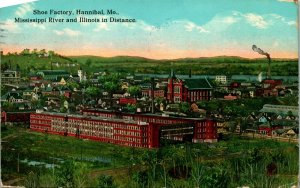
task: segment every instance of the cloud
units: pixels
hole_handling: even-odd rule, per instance
[[[110,30],[107,23],[99,23],[98,25],[97,23],[97,27],[93,30],[95,31],[98,32],[96,31],[106,30],[106,31]]]
[[[153,32],[158,31],[158,28],[154,26],[150,25],[146,25],[142,28],[146,31]]]
[[[8,1],[2,1],[0,4],[0,8],[8,7],[11,6],[21,4],[27,3],[35,1],[38,1],[36,0],[10,0]]]
[[[247,13],[249,14],[244,14],[244,16],[249,24],[255,27],[260,29],[264,29],[267,28],[268,24],[269,25],[267,21],[261,16],[253,13]]]
[[[195,23],[191,22],[187,22],[185,25],[185,27],[186,31],[190,32],[195,30],[200,32],[201,33],[209,33],[209,31],[204,28],[204,27],[196,25]]]
[[[16,15],[20,17],[22,17],[26,15],[27,13],[32,11],[33,9],[34,3],[27,3],[22,5],[16,10],[15,15]]]
[[[236,17],[230,16],[227,17],[225,17],[222,19],[220,21],[227,24],[233,24],[239,21],[241,19]]]
[[[288,2],[289,3],[298,2],[298,0],[276,0],[279,2]]]
[[[67,28],[62,29],[64,30],[53,30],[54,33],[58,35],[62,35],[71,36],[71,37],[73,36],[77,36],[81,35],[81,32],[79,31],[74,30]]]
[[[28,26],[33,27],[43,30],[47,29],[46,28],[46,26],[41,24],[34,23],[29,23],[31,24]]]
[[[288,21],[287,24],[291,26],[296,26],[296,21]]]
[[[275,48],[280,46],[280,44],[277,40],[273,42],[272,47]]]
[[[12,32],[16,32],[20,30],[20,29],[19,25],[14,22],[15,21],[11,19],[7,19],[4,23],[2,27],[2,29],[6,30],[4,31]]]
[[[292,20],[289,20],[289,21],[284,17],[280,15],[275,14],[271,14],[272,17],[281,21],[285,24],[291,26],[296,26],[296,21]]]

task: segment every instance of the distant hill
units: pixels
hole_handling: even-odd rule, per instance
[[[188,74],[190,68],[194,74],[203,74],[207,75],[224,74],[258,74],[261,72],[266,72],[268,62],[266,58],[251,59],[234,56],[201,57],[197,58],[185,58],[169,60],[157,60],[140,57],[130,56],[103,57],[97,56],[90,56],[86,55],[82,56],[69,56],[67,57],[55,54],[52,58],[48,57],[39,57],[35,55],[15,55],[11,54],[2,56],[1,64],[11,65],[14,70],[18,64],[23,73],[31,71],[51,68],[51,60],[53,69],[63,69],[74,73],[80,67],[89,72],[102,71],[107,71],[111,72],[115,71],[127,73],[129,72],[134,73],[155,73],[162,74],[169,73],[171,68],[175,70],[177,74]],[[298,59],[272,59],[271,66],[271,71],[272,75],[298,75]]]
[[[185,58],[168,60],[157,60],[140,57],[124,56],[110,57],[88,56],[70,56],[70,58],[81,65],[84,69],[88,70],[128,72],[135,73],[153,73],[164,74],[170,72],[171,67],[179,74],[188,74],[190,68],[194,74],[204,74],[208,75],[221,74],[258,74],[261,72],[266,72],[268,62],[266,58],[251,59],[234,56],[201,57],[197,58]],[[298,59],[272,59],[271,68],[272,75],[298,75]]]

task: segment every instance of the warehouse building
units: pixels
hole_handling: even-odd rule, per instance
[[[217,142],[217,131],[216,124],[214,121],[207,119],[165,117],[151,114],[134,114],[120,113],[109,111],[103,111],[92,109],[90,110],[85,110],[80,114],[51,113],[47,112],[33,113],[30,116],[30,126],[31,130],[69,136],[74,136],[79,138],[88,139],[109,143],[134,147],[151,148],[158,148],[162,139],[179,140],[188,140],[195,143],[202,142]]]

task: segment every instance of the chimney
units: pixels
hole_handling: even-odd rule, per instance
[[[271,60],[269,53],[267,56],[268,62],[268,70],[267,75],[268,79],[271,79],[271,72],[270,68],[271,70],[270,66]]]
[[[151,81],[151,104],[152,108],[151,109],[151,113],[154,113],[154,88],[155,82],[154,84],[154,79],[152,76]]]

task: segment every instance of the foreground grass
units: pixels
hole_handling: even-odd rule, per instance
[[[298,149],[293,143],[279,142],[271,140],[262,140],[258,139],[242,138],[237,135],[232,135],[224,136],[224,139],[214,144],[186,144],[168,145],[157,150],[137,149],[109,144],[85,140],[81,140],[74,138],[35,132],[29,130],[24,128],[7,127],[1,131],[2,141],[2,178],[4,182],[16,179],[23,178],[23,181],[14,184],[24,185],[31,177],[29,173],[40,174],[39,179],[40,184],[44,187],[52,187],[56,185],[54,181],[57,168],[52,169],[48,169],[43,166],[29,166],[28,164],[20,162],[18,173],[18,155],[20,161],[25,159],[59,165],[62,164],[59,159],[66,161],[70,160],[75,162],[76,169],[75,178],[78,185],[85,185],[82,187],[94,187],[97,183],[97,177],[101,175],[111,175],[114,179],[114,183],[119,187],[163,187],[167,181],[167,187],[196,187],[200,185],[203,187],[209,187],[214,185],[221,181],[227,182],[227,187],[235,187],[244,185],[248,185],[252,187],[276,187],[286,185],[289,187],[297,181],[298,167]],[[179,165],[191,167],[190,177],[181,179],[173,178],[169,173],[172,168]],[[277,165],[277,170],[275,175],[270,176],[266,174],[266,167],[273,162]]]
[[[20,173],[16,173],[17,169],[17,157],[19,154],[19,160],[21,161],[26,159],[30,161],[44,162],[51,164],[59,164],[61,159],[64,160],[73,160],[86,166],[91,170],[94,169],[100,170],[122,167],[127,165],[133,152],[133,149],[127,147],[120,147],[115,145],[98,142],[83,140],[72,137],[67,137],[56,135],[50,135],[43,133],[34,132],[27,129],[21,128],[8,127],[6,130],[2,130],[1,135],[3,139],[2,150],[2,168],[3,166],[2,175],[3,181],[15,178],[26,174],[37,167],[27,165],[23,163],[19,162]],[[134,149],[134,151],[137,154],[143,150],[141,149]]]

